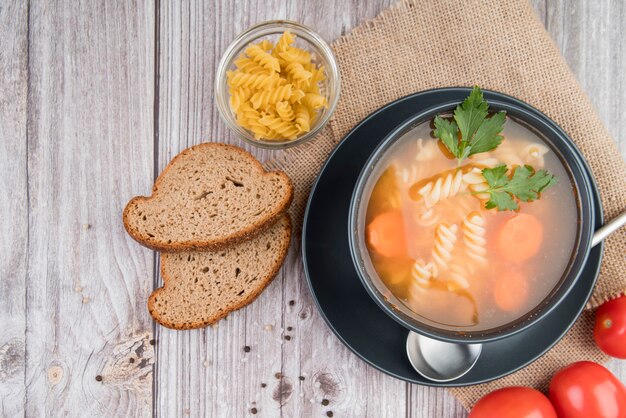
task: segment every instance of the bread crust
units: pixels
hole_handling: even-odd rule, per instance
[[[166,259],[161,258],[161,273],[163,280],[163,286],[152,292],[147,302],[148,310],[153,319],[161,325],[174,330],[185,330],[201,328],[212,325],[232,312],[242,308],[254,301],[273,280],[280,270],[288,253],[291,241],[292,227],[290,217],[285,213],[286,225],[285,237],[279,249],[280,253],[277,262],[264,278],[261,280],[260,285],[251,292],[246,299],[234,305],[225,307],[222,311],[203,321],[182,324],[178,324],[164,320],[160,316],[156,309],[154,300],[163,292],[167,290],[170,279],[166,271]]]
[[[184,150],[172,159],[154,182],[151,196],[135,196],[128,202],[123,211],[122,217],[125,229],[132,238],[142,245],[151,249],[163,252],[204,251],[220,250],[251,238],[266,230],[275,224],[283,213],[287,211],[293,199],[293,185],[289,177],[283,171],[274,171],[266,172],[260,162],[246,150],[232,145],[207,142],[190,147]],[[287,187],[287,193],[284,198],[267,217],[227,237],[205,241],[189,241],[182,243],[175,243],[167,244],[153,238],[143,236],[130,224],[131,208],[139,201],[149,202],[156,194],[162,179],[166,177],[173,164],[181,157],[204,147],[220,147],[240,154],[265,175],[277,175],[282,178]]]

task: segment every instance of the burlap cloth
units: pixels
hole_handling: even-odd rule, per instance
[[[300,225],[308,194],[319,170],[330,152],[346,133],[368,114],[385,104],[408,94],[437,87],[478,85],[484,88],[504,92],[521,99],[544,112],[566,130],[584,154],[591,167],[599,187],[606,218],[610,219],[626,208],[626,166],[616,146],[530,5],[523,0],[501,1],[416,0],[400,2],[331,44],[340,65],[342,85],[341,99],[331,122],[312,142],[287,151],[281,158],[267,163],[268,167],[284,170],[295,183],[296,194],[292,210],[293,219]],[[593,314],[591,309],[585,312],[564,339],[545,355],[526,368],[494,382],[470,387],[453,389],[453,393],[465,407],[471,407],[479,397],[499,387],[514,385],[526,385],[545,390],[553,373],[563,366],[578,360],[606,361],[606,357],[595,347],[592,336]],[[622,229],[607,240],[600,278],[589,308],[597,306],[607,299],[620,294],[626,289],[626,231]]]

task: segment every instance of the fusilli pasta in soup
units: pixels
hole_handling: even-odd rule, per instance
[[[464,159],[460,162],[443,152],[432,132],[430,121],[414,127],[394,143],[375,166],[365,186],[363,195],[364,257],[366,267],[373,281],[395,305],[401,305],[429,324],[445,329],[475,331],[488,330],[510,323],[530,311],[550,294],[566,270],[576,241],[577,203],[569,173],[559,158],[545,142],[532,131],[509,117],[502,132],[503,140],[499,147]],[[496,186],[487,181],[483,171],[503,166],[511,178],[517,167],[529,164],[539,169],[545,167],[560,180],[555,185],[541,192],[541,198],[531,202],[520,201],[518,210],[501,211],[486,208]],[[526,294],[518,294],[507,280],[525,280]],[[312,101],[306,94],[302,103],[314,107]],[[295,121],[301,109],[295,106]]]

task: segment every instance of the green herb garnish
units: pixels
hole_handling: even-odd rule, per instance
[[[486,168],[482,170],[482,174],[490,188],[474,193],[488,193],[490,197],[485,206],[488,209],[496,208],[500,211],[509,210],[517,210],[519,207],[518,201],[531,202],[539,198],[540,193],[557,182],[556,177],[545,170],[540,170],[536,172],[532,166],[519,166],[515,168],[511,177],[507,176],[507,165],[500,165],[493,168]]]
[[[488,103],[484,100],[482,90],[476,85],[469,96],[455,109],[453,119],[445,119],[439,116],[435,116],[434,123],[435,127],[433,134],[442,141],[451,154],[455,156],[460,164],[462,160],[474,154],[490,151],[494,149],[502,142],[503,138],[500,134],[503,128],[507,112],[501,111],[488,118]]]

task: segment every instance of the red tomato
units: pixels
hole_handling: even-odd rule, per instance
[[[611,356],[622,359],[626,359],[626,296],[606,302],[597,309],[596,316],[594,334],[594,338],[598,346],[602,351]]]
[[[554,376],[550,384],[549,396],[559,416],[563,418],[626,418],[626,388],[611,372],[599,364],[587,361],[581,361],[563,368]]]
[[[478,401],[470,413],[468,418],[557,418],[556,412],[547,397],[537,390],[527,387],[509,387],[497,390],[486,395]]]

